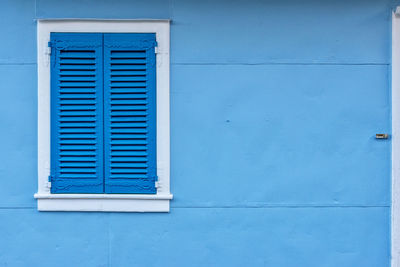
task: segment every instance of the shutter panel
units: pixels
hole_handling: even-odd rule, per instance
[[[155,183],[156,179],[156,64],[155,52],[156,40],[155,33],[142,33],[128,34],[111,33],[104,35],[104,87],[105,93],[104,120],[105,126],[104,130],[105,160],[105,193],[133,193],[152,194],[156,193]]]
[[[103,126],[103,59],[102,34],[90,33],[51,33],[51,41],[49,45],[52,47],[51,66],[51,180],[52,184],[51,193],[103,193]]]

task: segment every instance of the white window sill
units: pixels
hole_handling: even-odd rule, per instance
[[[125,194],[40,194],[38,193],[33,196],[38,200],[38,211],[88,211],[111,212],[169,212],[169,203],[173,196],[172,194],[164,195],[159,194],[157,195],[145,195],[137,194],[133,195]]]

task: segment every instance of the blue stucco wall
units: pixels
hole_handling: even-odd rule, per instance
[[[317,0],[212,1],[158,0],[68,0],[1,0],[0,7],[0,126],[0,266],[331,266],[390,266],[390,140],[378,141],[373,138],[375,133],[390,133],[391,110],[390,103],[390,75],[391,12],[396,3],[390,0]],[[37,187],[37,104],[36,23],[37,18],[138,18],[171,19],[171,185],[174,196],[169,214],[77,213],[38,212],[33,196]]]

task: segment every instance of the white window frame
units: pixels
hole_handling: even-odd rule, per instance
[[[399,77],[400,69],[400,7],[397,7],[396,11],[392,15],[392,190],[391,221],[391,266],[396,267],[400,267],[400,75]]]
[[[43,211],[94,211],[117,212],[169,212],[170,201],[172,197],[170,190],[170,113],[169,102],[170,42],[170,20],[86,20],[78,19],[70,20],[62,19],[60,20],[38,20],[37,30],[38,90],[38,191],[34,196],[38,202],[38,210]],[[157,63],[156,71],[157,99],[157,170],[158,181],[156,182],[157,194],[152,195],[142,194],[51,194],[48,179],[50,172],[50,53],[48,46],[51,32],[89,32],[112,33],[116,32],[125,33],[155,33],[158,44],[156,57]]]

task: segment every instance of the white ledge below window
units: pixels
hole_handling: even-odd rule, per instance
[[[169,202],[174,197],[170,194],[162,195],[149,195],[139,194],[135,195],[131,194],[65,194],[40,194],[38,193],[33,196],[38,200],[38,211],[92,211],[115,212],[169,212]]]

